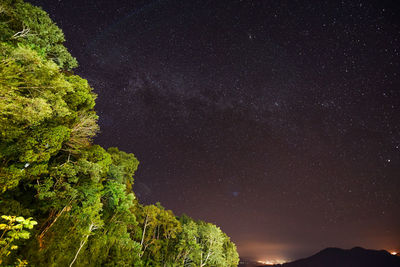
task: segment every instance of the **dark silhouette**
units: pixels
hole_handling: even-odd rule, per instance
[[[348,250],[337,248],[327,248],[310,257],[279,265],[272,265],[275,267],[346,267],[400,267],[400,257],[398,256],[392,255],[388,252],[384,250],[370,250],[359,247],[356,247]],[[270,266],[269,264],[264,266]]]

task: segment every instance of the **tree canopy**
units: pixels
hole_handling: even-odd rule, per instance
[[[212,224],[194,220],[186,216],[178,217],[160,205],[141,205],[136,198],[132,189],[134,182],[133,176],[138,167],[139,162],[133,154],[123,152],[116,148],[105,149],[92,143],[92,139],[98,131],[97,116],[94,110],[96,96],[86,80],[70,72],[78,64],[63,45],[64,35],[44,11],[20,0],[4,0],[0,5],[0,213],[14,222],[0,224],[0,229],[7,229],[7,239],[0,240],[1,262],[7,264],[23,264],[27,261],[32,266],[230,266],[238,265],[238,256],[235,246],[221,229]],[[14,224],[19,221],[28,228],[29,232]],[[12,243],[12,251],[5,250]],[[15,227],[22,232],[12,232]],[[18,240],[14,237],[22,235]]]

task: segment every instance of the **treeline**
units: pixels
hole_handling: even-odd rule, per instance
[[[194,220],[186,216],[176,217],[172,211],[164,209],[160,204],[144,206],[139,203],[132,190],[134,183],[133,176],[139,164],[134,155],[120,151],[116,148],[105,149],[91,142],[98,130],[97,117],[94,108],[96,96],[86,80],[73,74],[72,70],[78,64],[64,46],[64,35],[43,10],[20,0],[1,0],[0,5],[0,215],[4,215],[0,220],[0,263],[4,265],[58,266],[235,266],[239,263],[236,247],[218,227],[209,223]]]

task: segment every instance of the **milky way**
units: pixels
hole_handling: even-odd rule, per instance
[[[310,254],[328,246],[350,247],[357,246],[400,251],[400,178],[400,146],[399,11],[395,5],[380,1],[248,1],[97,1],[57,1],[34,0],[30,1],[42,6],[65,32],[68,46],[80,63],[77,73],[88,79],[98,96],[97,107],[101,131],[96,141],[105,147],[114,146],[136,155],[141,163],[135,179],[134,190],[142,203],[159,202],[179,215],[185,213],[196,218],[216,223],[233,238],[241,255],[258,259],[277,258],[293,259]]]

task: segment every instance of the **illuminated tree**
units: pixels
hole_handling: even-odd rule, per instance
[[[234,246],[216,225],[190,220],[178,220],[172,211],[164,209],[160,204],[145,206],[139,204],[132,190],[134,182],[133,177],[139,163],[134,155],[120,151],[116,148],[105,149],[91,142],[98,129],[97,118],[94,108],[96,96],[86,80],[68,71],[78,64],[63,45],[64,37],[61,30],[53,23],[44,11],[20,0],[3,0],[0,5],[0,214],[19,214],[2,218],[9,223],[0,225],[3,234],[0,240],[1,256],[10,255],[1,263],[13,264],[20,258],[25,259],[34,266],[181,266],[191,264],[198,266],[233,266],[236,261],[236,251]],[[22,228],[32,229],[32,238],[21,241],[30,234]],[[12,243],[18,238],[21,247]],[[36,221],[22,217],[34,217]],[[15,252],[9,254],[10,248]]]

